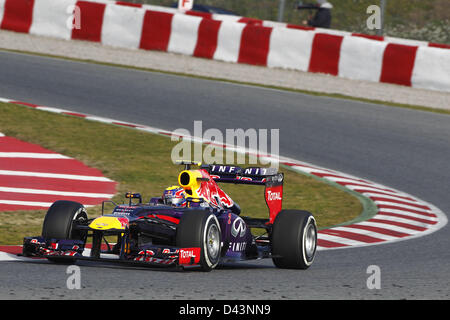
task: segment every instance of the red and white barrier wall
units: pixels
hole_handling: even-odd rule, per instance
[[[294,26],[264,22],[240,17],[196,14],[192,12],[186,14],[180,13],[175,9],[151,6],[132,5],[125,3],[101,0],[89,1],[65,0],[0,0],[0,29],[72,40],[83,40],[99,42],[106,45],[136,49],[158,50],[235,63],[243,63],[321,73],[358,80],[366,80],[450,92],[450,50],[432,44],[403,39],[401,44],[390,38],[374,38],[332,30],[314,29],[304,30]],[[67,25],[72,25],[74,5],[80,10],[79,28],[71,28]]]

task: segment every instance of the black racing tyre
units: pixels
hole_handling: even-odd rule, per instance
[[[200,265],[203,271],[210,271],[218,265],[220,259],[221,247],[221,231],[219,223],[216,216],[208,211],[198,210],[194,210],[192,211],[188,211],[183,214],[178,225],[176,236],[176,246],[182,248],[200,247]]]
[[[53,203],[52,205],[48,210],[45,217],[42,230],[42,236],[46,239],[61,239],[84,240],[86,234],[81,232],[78,230],[74,230],[73,225],[75,222],[80,223],[87,222],[88,217],[85,209],[83,205],[77,202],[60,200]],[[48,257],[47,259],[53,262],[67,264],[73,263],[75,259],[66,258],[62,259]]]
[[[271,237],[273,261],[275,265],[280,268],[299,269],[306,269],[310,267],[314,260],[317,246],[317,229],[316,222],[312,214],[306,211],[296,210],[282,210],[276,217],[274,222]]]
[[[84,234],[77,230],[74,230],[73,226],[74,222],[82,223],[88,221],[87,213],[83,205],[79,203],[71,201],[60,200],[53,203],[51,207],[48,210],[44,220],[42,231],[42,236],[46,239],[66,239],[81,240],[84,238]]]

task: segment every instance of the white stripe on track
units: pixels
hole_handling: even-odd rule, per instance
[[[415,206],[411,206],[394,202],[382,201],[375,201],[374,199],[374,203],[377,205],[384,205],[393,206],[401,208],[412,210],[421,211],[431,213],[431,211],[420,207]],[[381,207],[380,210],[383,210]]]
[[[0,261],[25,261],[30,258],[28,258],[22,257],[15,254],[8,253],[0,251]]]
[[[100,117],[91,116],[87,116],[85,119],[89,120],[94,121],[110,124],[111,124],[115,121],[114,120],[106,118]]]
[[[411,235],[422,232],[420,231],[419,231],[394,225],[381,222],[369,221],[365,221],[357,223],[357,225],[363,225],[377,227],[399,232]]]
[[[39,177],[46,178],[52,178],[72,180],[92,181],[107,182],[114,182],[106,177],[98,176],[90,176],[80,175],[64,174],[50,173],[38,172],[20,171],[4,170],[0,170],[0,175],[17,176]]]
[[[53,204],[49,202],[43,202],[25,201],[7,200],[0,200],[0,204],[14,205],[23,206],[28,206],[47,207],[47,208],[49,207]]]
[[[78,197],[99,198],[112,198],[115,194],[94,193],[78,192],[69,192],[53,190],[33,189],[26,188],[22,188],[2,187],[0,185],[0,192],[18,193],[33,194],[49,195],[68,196]]]
[[[324,179],[330,180],[337,183],[341,183],[345,185],[345,187],[349,187],[345,184],[350,183],[355,183],[360,185],[359,188],[361,188],[361,186],[368,187],[372,187],[377,188],[382,190],[380,191],[385,191],[392,192],[393,190],[385,186],[374,183],[364,180],[359,180],[354,178],[336,177],[329,177],[325,176]]]
[[[408,198],[414,199],[409,195],[396,191],[391,191],[383,190],[383,189],[370,186],[369,186],[368,186],[346,185],[346,187],[356,192],[363,193],[371,193],[387,195]]]
[[[324,176],[320,178],[330,180],[335,182],[350,183],[354,183],[363,184],[369,186],[375,187],[376,186],[367,181],[360,179],[342,176],[337,177],[329,176]]]
[[[60,154],[54,153],[41,153],[21,152],[0,152],[0,158],[22,158],[43,159],[73,159],[71,158]]]
[[[413,213],[408,211],[401,210],[395,209],[387,209],[383,208],[378,211],[398,214],[407,215],[416,218],[433,221],[438,221],[438,217],[436,215],[428,213],[429,212],[424,212],[424,214]]]
[[[430,228],[428,227],[434,223],[426,223],[406,218],[396,217],[382,214],[382,212],[380,212],[373,218],[377,219],[381,219],[386,220],[403,223],[419,227]],[[432,222],[434,221],[429,221]]]
[[[361,229],[343,226],[341,227],[335,227],[328,230],[331,230],[342,231],[355,233],[363,235],[368,236],[382,240],[388,241],[389,240],[396,240],[400,238],[398,237],[384,234],[372,231]]]
[[[321,169],[306,167],[307,166],[293,165],[295,166],[291,166],[291,168],[299,170],[310,174],[314,173],[329,174],[334,174],[333,172],[325,169]]]
[[[136,127],[137,130],[140,130],[146,132],[157,134],[170,134],[170,132],[163,132],[163,133],[161,132],[157,129],[149,127]]]
[[[328,234],[320,233],[319,231],[318,235],[318,239],[320,240],[324,240],[331,241],[335,243],[343,244],[351,246],[356,246],[367,245],[367,243],[366,242],[358,241],[341,237]]]
[[[58,108],[43,106],[38,106],[34,109],[56,113],[70,112],[70,111]]]
[[[0,200],[0,204],[10,205],[23,206],[35,206],[39,207],[48,208],[53,204],[53,202],[49,203],[50,202],[41,202],[27,201],[7,200]],[[86,208],[94,207],[95,205],[82,205]]]
[[[398,201],[409,202],[415,204],[423,205],[424,204],[412,198],[408,199],[405,199],[405,197],[400,195],[396,195],[384,193],[384,194],[368,192],[359,192],[362,194],[368,197],[371,197],[389,199]]]
[[[411,196],[401,192],[395,191],[386,187],[382,188],[380,185],[380,187],[376,187],[372,185],[370,185],[359,183],[362,185],[352,185],[346,184],[345,187],[349,189],[359,193],[370,192],[370,191],[375,192],[380,192],[388,194],[395,196],[395,195],[405,197],[411,197]],[[357,191],[357,190],[361,190],[362,191]]]

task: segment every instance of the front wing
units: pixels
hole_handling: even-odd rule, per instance
[[[102,251],[100,257],[89,255],[89,249],[85,247],[85,242],[78,240],[56,239],[45,239],[42,237],[27,237],[24,238],[22,255],[28,257],[39,257],[61,262],[79,260],[100,261],[124,264],[139,265],[158,267],[194,266],[199,264],[200,260],[200,248],[180,248],[164,246],[148,245],[144,245],[136,250],[127,250],[121,253],[114,248],[110,248]]]

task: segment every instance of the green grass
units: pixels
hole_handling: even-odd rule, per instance
[[[123,194],[128,191],[140,192],[146,200],[153,196],[159,196],[165,187],[176,183],[180,167],[171,163],[171,150],[176,143],[166,137],[123,127],[85,120],[71,116],[60,115],[11,104],[0,103],[0,132],[49,149],[80,160],[89,166],[99,168],[104,175],[118,182],[118,193],[112,199],[120,204],[123,200]],[[362,204],[357,198],[346,192],[310,177],[284,169],[285,177],[283,207],[308,210],[314,214],[320,228],[341,223],[356,218],[362,211]],[[19,244],[24,236],[39,235],[45,211],[0,212],[0,244]],[[223,189],[243,208],[243,215],[255,217],[268,217],[267,210],[263,194],[263,187],[251,186],[223,185]],[[101,213],[101,205],[88,209],[90,219]]]

